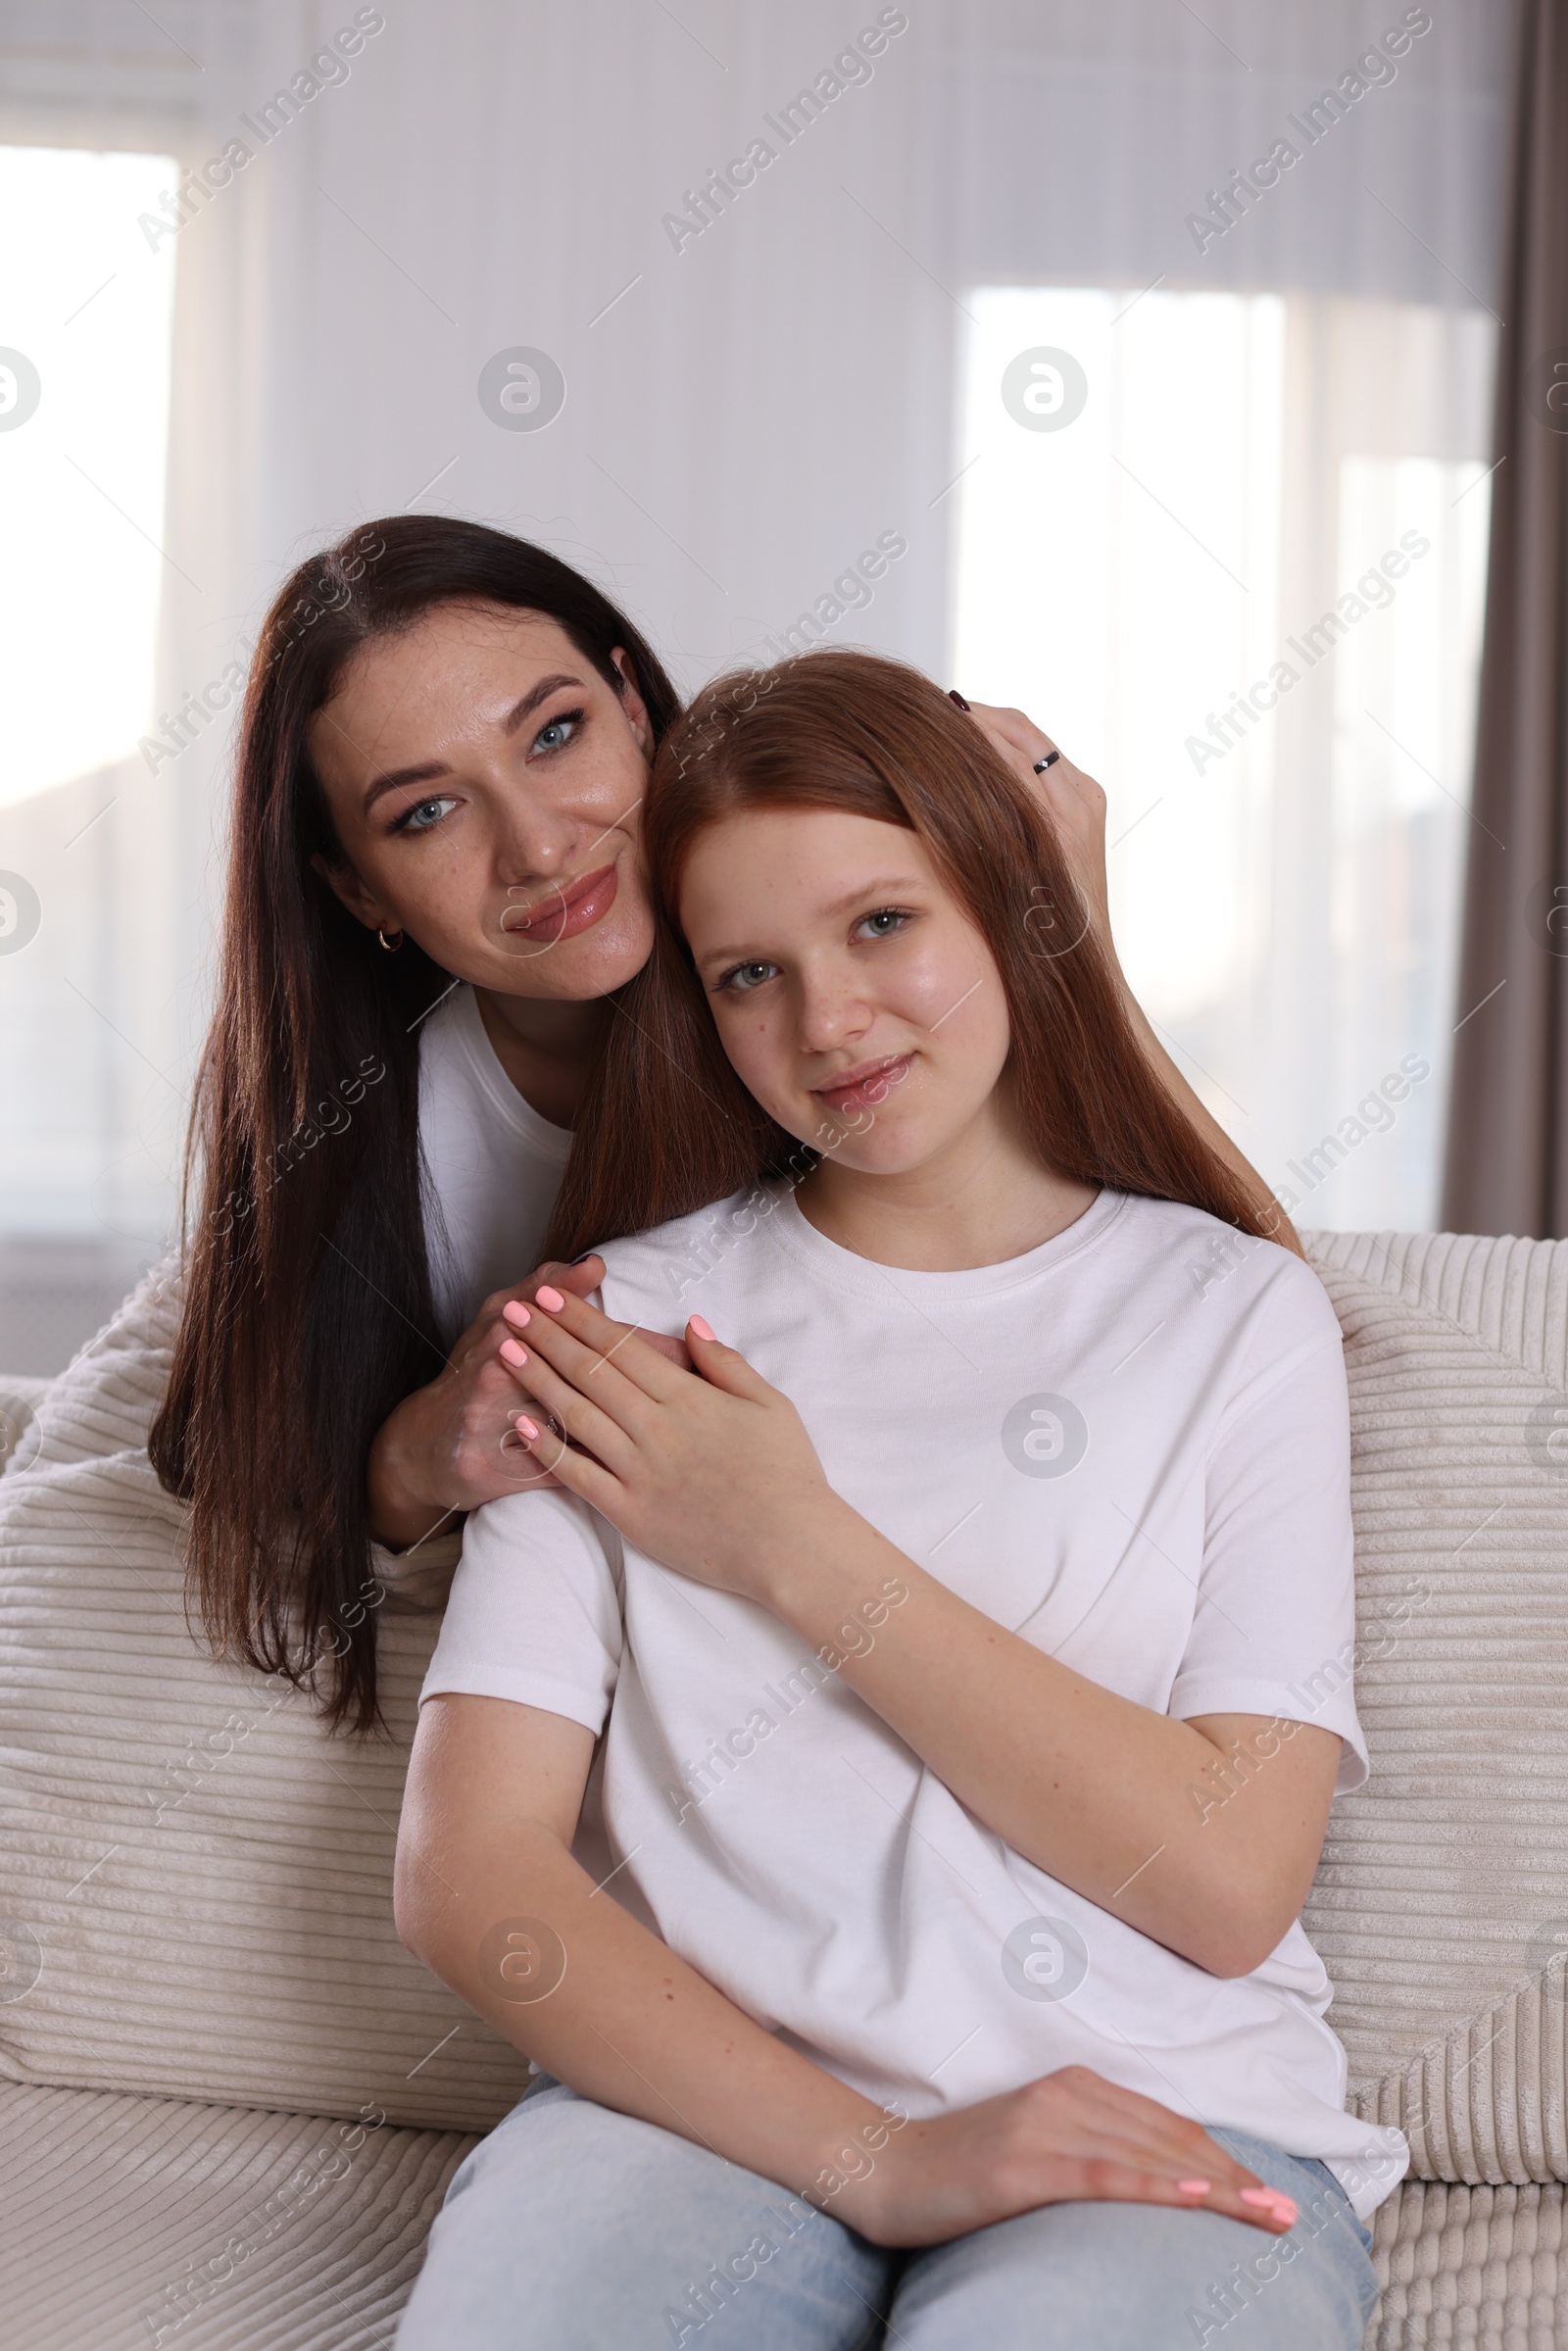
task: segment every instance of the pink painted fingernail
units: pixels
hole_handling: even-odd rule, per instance
[[[514,1368],[524,1366],[529,1359],[527,1352],[516,1340],[507,1339],[500,1345],[499,1352],[502,1360]]]
[[[514,1424],[524,1440],[530,1443],[537,1441],[540,1434],[539,1426],[525,1415],[518,1413]]]
[[[700,1340],[716,1344],[716,1335],[705,1318],[694,1314],[689,1320],[689,1327]]]
[[[550,1286],[542,1286],[536,1293],[536,1302],[548,1311],[554,1312],[562,1309],[565,1301],[562,1293]]]
[[[528,1307],[519,1300],[509,1300],[502,1309],[504,1318],[518,1329],[525,1328],[531,1319]]]
[[[1269,2186],[1240,2190],[1240,2201],[1257,2208],[1267,2210],[1272,2215],[1285,2221],[1287,2227],[1293,2226],[1298,2216],[1298,2207],[1292,2198]]]
[[[1212,2182],[1205,2179],[1193,2179],[1177,2181],[1179,2192],[1191,2194],[1204,2194],[1210,2191]]]

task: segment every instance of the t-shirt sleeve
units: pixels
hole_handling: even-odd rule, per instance
[[[582,1500],[560,1491],[548,1491],[494,1500],[470,1514],[438,1642],[420,1691],[420,1701],[437,1694],[460,1693],[507,1698],[569,1718],[598,1735],[608,1717],[622,1651],[620,1539]]]
[[[1355,1599],[1350,1505],[1348,1402],[1340,1328],[1326,1296],[1308,1268],[1294,1263],[1259,1301],[1237,1387],[1223,1415],[1207,1468],[1204,1552],[1193,1628],[1169,1701],[1169,1713],[1185,1720],[1216,1713],[1245,1713],[1313,1724],[1337,1734],[1344,1742],[1337,1788],[1343,1792],[1361,1786],[1367,1775],[1366,1747],[1354,1705]]]

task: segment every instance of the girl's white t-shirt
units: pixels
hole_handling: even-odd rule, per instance
[[[473,989],[463,983],[426,1019],[420,1034],[419,1129],[424,1168],[425,1219],[436,1309],[444,1340],[449,1346],[470,1322],[486,1295],[520,1282],[536,1266],[571,1144],[570,1132],[547,1122],[521,1096],[505,1071],[487,1036]]]
[[[572,1496],[549,1492],[502,1498],[473,1513],[422,1697],[461,1691],[520,1701],[607,1733],[590,1778],[575,1850],[597,1881],[753,2017],[871,2098],[916,2116],[960,2107],[1075,2062],[1208,2124],[1241,2129],[1331,2165],[1364,2217],[1403,2176],[1405,2141],[1344,2111],[1347,2059],[1325,2017],[1332,1986],[1298,1922],[1251,1975],[1223,1981],[1164,1948],[1008,1848],[790,1628],[759,1604],[667,1572]],[[819,1235],[785,1188],[765,1187],[606,1250],[605,1309],[615,1318],[676,1332],[695,1310],[797,1404],[834,1489],[916,1562],[996,1620],[1107,1689],[1175,1718],[1233,1712],[1323,1725],[1343,1739],[1340,1788],[1354,1789],[1367,1768],[1350,1684],[1354,1635],[1348,1402],[1339,1325],[1317,1279],[1298,1258],[1184,1206],[1103,1191],[1076,1224],[1023,1257],[977,1271],[916,1272],[870,1263]]]

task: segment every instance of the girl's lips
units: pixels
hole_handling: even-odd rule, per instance
[[[906,1053],[882,1061],[812,1090],[817,1098],[837,1109],[858,1109],[882,1103],[896,1085],[907,1075],[912,1062],[913,1054]]]
[[[618,868],[614,863],[579,878],[547,895],[525,913],[510,907],[502,914],[501,927],[510,934],[521,934],[532,944],[551,946],[587,930],[604,917],[613,904],[618,888]]]

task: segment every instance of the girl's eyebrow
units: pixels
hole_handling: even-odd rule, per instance
[[[361,811],[368,814],[376,801],[387,792],[407,785],[425,782],[452,773],[449,763],[432,760],[386,772],[374,778],[366,791]],[[502,734],[510,739],[533,710],[554,692],[565,687],[582,689],[582,680],[571,673],[557,672],[540,679],[519,698],[502,723]]]
[[[873,877],[868,882],[860,883],[819,910],[827,918],[845,913],[857,905],[886,894],[908,896],[921,885],[916,878],[906,872],[899,875]],[[712,963],[752,959],[758,959],[744,945],[709,949],[697,961],[705,967]]]

